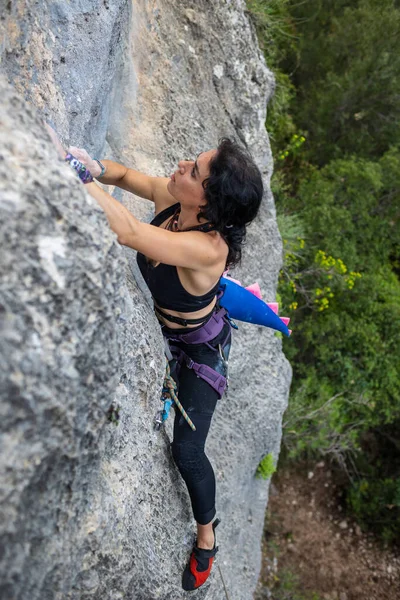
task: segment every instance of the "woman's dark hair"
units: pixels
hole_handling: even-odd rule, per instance
[[[202,206],[198,218],[205,218],[214,225],[221,234],[229,246],[227,261],[227,266],[233,266],[241,260],[242,245],[246,234],[246,227],[257,215],[263,195],[263,185],[261,175],[250,154],[230,139],[224,138],[219,141],[216,154],[209,164],[210,175],[203,182],[207,204]]]

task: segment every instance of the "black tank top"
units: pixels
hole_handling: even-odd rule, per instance
[[[176,266],[168,265],[161,263],[154,267],[143,253],[137,252],[137,263],[144,279],[157,305],[161,308],[187,313],[198,311],[208,306],[214,298],[218,291],[219,287],[219,282],[208,292],[204,295],[198,296],[193,295],[186,291],[180,280]],[[169,207],[157,214],[150,224],[159,227],[169,216],[170,218],[180,206],[178,203]],[[204,230],[204,224],[197,227],[190,228],[189,230]],[[216,228],[208,226],[207,231],[211,231]]]

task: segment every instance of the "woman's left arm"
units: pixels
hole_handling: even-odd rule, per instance
[[[104,210],[112,230],[117,234],[119,243],[132,248],[142,253],[152,260],[166,264],[193,269],[200,269],[213,264],[221,258],[211,237],[196,231],[174,233],[140,221],[119,202],[93,182],[85,185],[85,188]]]

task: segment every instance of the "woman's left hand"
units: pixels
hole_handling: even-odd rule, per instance
[[[85,166],[95,178],[99,177],[102,171],[102,170],[98,163],[93,159],[90,156],[86,150],[82,148],[71,146],[68,151]]]

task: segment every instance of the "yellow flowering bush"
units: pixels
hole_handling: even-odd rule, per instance
[[[286,306],[293,311],[299,308],[306,307],[321,313],[332,307],[332,303],[336,296],[340,296],[348,290],[352,290],[358,279],[362,276],[360,272],[350,271],[342,258],[330,255],[324,249],[319,249],[309,256],[311,248],[307,248],[305,237],[299,235],[291,237],[285,236],[283,240],[284,254],[284,265],[279,278],[279,288]]]
[[[293,155],[297,154],[299,150],[306,140],[304,135],[293,134],[290,140],[286,147],[283,151],[279,153],[278,158],[280,161],[284,161],[289,155]]]

